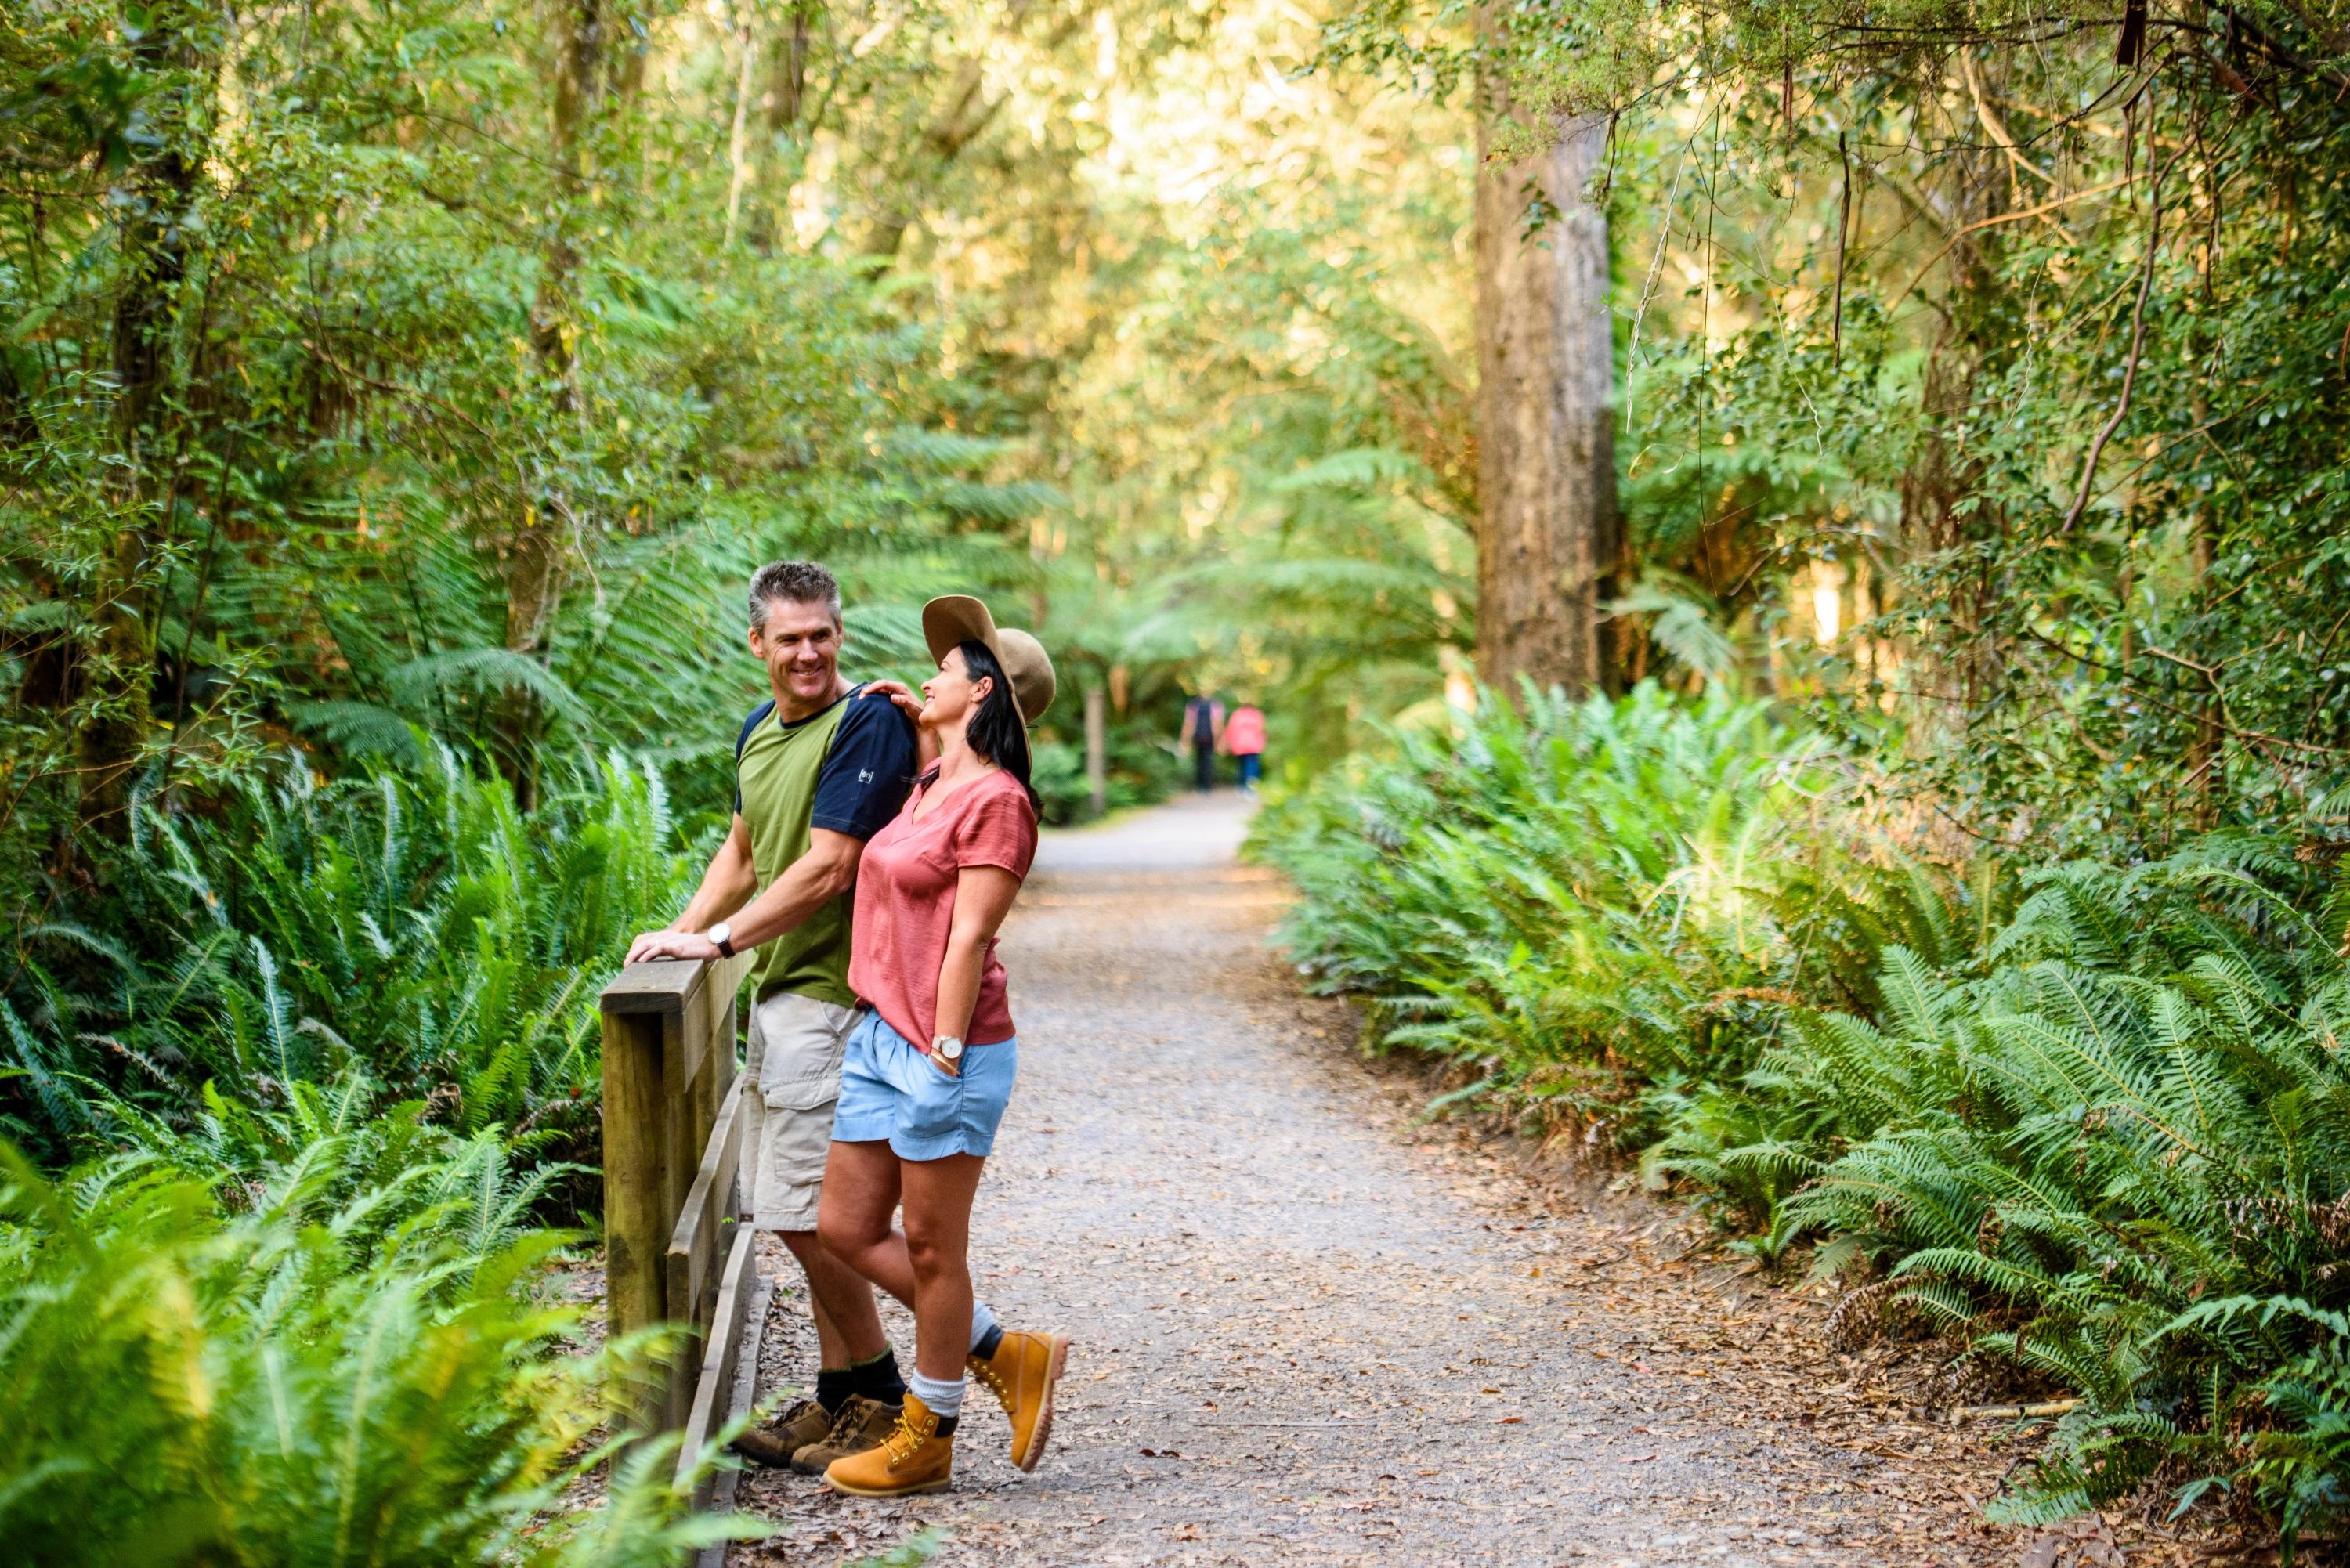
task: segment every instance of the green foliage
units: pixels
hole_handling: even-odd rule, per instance
[[[173,1129],[221,1128],[247,1105],[292,1108],[300,1085],[359,1069],[457,1127],[527,1134],[542,1155],[589,1152],[599,1083],[594,977],[615,962],[634,932],[660,923],[682,902],[699,866],[681,851],[660,775],[616,758],[582,763],[568,779],[551,778],[537,813],[525,818],[504,783],[467,772],[447,750],[419,739],[422,765],[324,784],[290,760],[269,780],[245,783],[205,817],[140,810],[134,840],[116,863],[116,908],[130,916],[122,941],[56,922],[23,933],[19,975],[5,1002],[17,1077],[0,1084],[0,1102],[16,1136],[55,1154],[109,1132],[101,1107],[127,1107]]]
[[[2340,1331],[2350,1186],[2350,1085],[2336,1057],[2350,991],[2323,886],[2262,842],[2214,836],[2161,861],[2126,869],[2079,862],[2047,869],[1973,974],[1933,971],[1902,948],[1889,949],[1880,1026],[1837,1014],[1804,1022],[1767,1091],[1817,1117],[1841,1152],[1787,1208],[1800,1225],[1856,1240],[1904,1282],[1899,1299],[1988,1354],[2081,1394],[2035,1483],[2009,1505],[2021,1517],[2108,1502],[2131,1492],[2165,1463],[2224,1477],[2258,1454],[2251,1480],[2300,1521],[2335,1512],[2342,1471],[2326,1469],[2324,1366],[2307,1358]],[[2277,1399],[2303,1436],[2257,1438]]]
[[[2350,1301],[2350,1085],[2338,1056],[2350,1015],[2350,880],[2276,837],[2216,833],[2133,867],[2078,860],[2002,875],[1989,859],[1955,877],[1871,844],[1859,796],[1824,797],[1821,784],[1849,763],[1717,691],[1696,703],[1642,690],[1617,702],[1528,700],[1523,719],[1491,701],[1458,728],[1399,735],[1393,761],[1359,763],[1268,816],[1256,844],[1305,894],[1287,929],[1296,958],[1319,986],[1367,997],[1380,1040],[1473,1062],[1478,1095],[1506,1091],[1522,1106],[1566,1103],[1662,1177],[1704,1191],[1766,1263],[1814,1241],[1823,1272],[1874,1264],[1891,1282],[1872,1300],[2021,1377],[2080,1395],[2040,1463],[1999,1505],[2012,1519],[2043,1520],[2121,1499],[2159,1475],[2190,1501],[2216,1483],[2242,1487],[2297,1532],[2344,1516],[2345,1407],[2338,1343]]]
[[[601,1507],[562,1514],[567,1489],[616,1452],[595,1439],[616,1408],[634,1345],[577,1355],[577,1309],[536,1300],[539,1280],[562,1237],[484,1222],[483,1198],[497,1203],[503,1183],[472,1146],[395,1112],[394,1133],[275,1124],[285,1141],[232,1179],[152,1152],[115,1157],[48,1183],[5,1144],[0,1150],[0,1377],[12,1395],[0,1446],[0,1528],[17,1561],[40,1564],[157,1564],[502,1563],[654,1568],[685,1547],[745,1531],[740,1521],[690,1517],[668,1481],[676,1447],[654,1445],[616,1464]],[[370,1090],[357,1079],[303,1112],[348,1124]]]
[[[1286,934],[1317,988],[1371,997],[1387,1040],[1487,1063],[1536,1094],[1568,1096],[1639,1142],[1651,1116],[1621,1102],[1632,1084],[1719,1069],[1721,1049],[1752,1050],[1752,1023],[1783,986],[1825,974],[1775,915],[1772,887],[1813,845],[1796,836],[1834,775],[1833,757],[1773,722],[1763,705],[1715,690],[1693,705],[1646,685],[1619,701],[1524,693],[1525,720],[1489,694],[1472,715],[1398,734],[1393,762],[1362,761],[1268,814],[1256,842],[1305,892]],[[1600,1075],[1538,1076],[1563,1058],[1595,1067]]]

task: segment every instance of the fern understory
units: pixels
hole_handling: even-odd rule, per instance
[[[2300,834],[2213,833],[2134,865],[1982,855],[1968,866],[1932,865],[1897,832],[1867,764],[1717,689],[1695,701],[1643,686],[1618,701],[1539,697],[1397,734],[1388,759],[1357,759],[1261,819],[1253,846],[1302,890],[1284,935],[1311,985],[1362,1002],[1376,1043],[1455,1058],[1482,1099],[1639,1158],[1645,1174],[1709,1203],[1736,1247],[1777,1268],[1807,1251],[1815,1274],[1844,1279],[1885,1333],[1939,1337],[1981,1374],[2079,1396],[2038,1459],[1992,1507],[2011,1521],[2043,1521],[2135,1496],[2279,1529],[2287,1546],[2350,1515],[2350,1077],[2341,1042],[2350,1020],[2350,884],[2318,813]]]
[[[13,1414],[0,1428],[0,1532],[13,1560],[47,1564],[388,1565],[654,1568],[713,1540],[758,1532],[750,1521],[693,1514],[672,1481],[674,1439],[622,1455],[606,1434],[650,1342],[583,1347],[580,1309],[546,1299],[546,1269],[571,1240],[526,1220],[550,1173],[518,1169],[494,1131],[461,1137],[354,1072],[331,1087],[296,1085],[277,1112],[227,1111],[147,1151],[109,1157],[52,1181],[0,1144],[0,1380]],[[608,1464],[601,1504],[581,1508],[575,1488]]]

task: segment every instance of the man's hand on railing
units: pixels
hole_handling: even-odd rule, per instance
[[[714,961],[723,956],[716,945],[704,934],[693,931],[664,930],[639,934],[633,941],[624,962],[630,964],[668,959]]]

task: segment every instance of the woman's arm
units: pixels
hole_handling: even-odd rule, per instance
[[[939,761],[940,746],[937,736],[919,722],[923,701],[903,682],[893,680],[877,680],[868,683],[868,692],[884,694],[914,722],[918,756],[916,776],[927,772]]]
[[[987,947],[1016,898],[1021,879],[1006,867],[975,865],[959,871],[951,931],[940,974],[933,1028],[936,1034],[962,1037],[967,1032],[975,1008]],[[914,1042],[918,1048],[928,1052],[931,1042]]]

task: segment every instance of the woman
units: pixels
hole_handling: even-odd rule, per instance
[[[1017,1044],[993,939],[1029,867],[1036,844],[1036,815],[1025,729],[1051,705],[1055,681],[1048,656],[1027,632],[999,628],[979,599],[953,595],[925,606],[924,634],[939,667],[918,704],[902,684],[879,682],[919,722],[921,771],[904,809],[866,845],[857,887],[848,983],[868,1008],[848,1038],[817,1226],[826,1247],[871,1281],[915,1307],[916,1364],[898,1428],[879,1447],[835,1459],[824,1472],[827,1486],[858,1496],[898,1496],[947,1489],[968,1367],[998,1396],[1012,1420],[1014,1463],[1033,1469],[1050,1438],[1053,1392],[1066,1358],[1066,1338],[1004,1332],[983,1308],[975,1322],[967,1251],[972,1198],[1016,1075]],[[904,1232],[892,1231],[891,1212],[903,1201]]]

